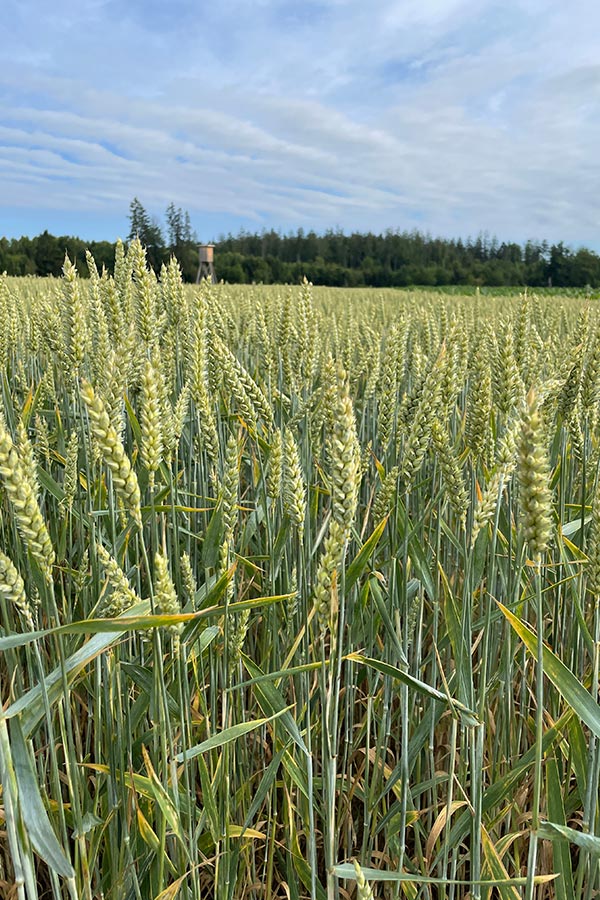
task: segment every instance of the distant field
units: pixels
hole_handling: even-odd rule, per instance
[[[600,300],[600,289],[589,287],[582,288],[526,287],[521,285],[494,287],[470,285],[415,286],[409,287],[354,287],[350,288],[338,287],[329,287],[314,285],[313,296],[325,295],[353,297],[360,295],[372,298],[376,296],[397,297],[417,294],[431,298],[451,296],[474,298],[478,296],[491,298],[528,296],[532,298],[542,299],[555,297],[585,300]],[[8,276],[6,281],[22,286],[18,289],[22,291],[25,285],[30,285],[33,291],[39,290],[40,281],[46,284],[61,280],[52,277],[26,276],[20,277]],[[268,294],[285,290],[288,285],[270,285],[259,285]],[[250,291],[258,285],[234,285],[225,285],[231,291]],[[192,285],[185,284],[183,289],[190,290]],[[87,281],[87,275],[83,280]]]
[[[0,681],[1,865],[4,896],[173,900],[310,898],[589,898],[600,891],[599,745],[600,591],[600,321],[597,304],[578,292],[348,290],[300,287],[183,286],[175,262],[156,281],[135,241],[126,255],[119,248],[115,272],[81,280],[68,264],[62,280],[0,278],[0,357],[3,415],[0,421]]]

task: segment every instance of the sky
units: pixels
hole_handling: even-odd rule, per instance
[[[200,241],[212,240],[225,232],[339,228],[348,231],[420,230],[444,237],[474,236],[483,231],[504,240],[544,239],[600,249],[600,59],[598,52],[600,5],[596,0],[350,0],[215,0],[214,4],[188,0],[3,0],[0,51],[0,235],[73,234],[92,240],[127,237],[129,204],[135,195],[162,224],[170,201],[188,211]]]

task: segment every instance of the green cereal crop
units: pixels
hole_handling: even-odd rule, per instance
[[[533,897],[592,900],[600,890],[600,709],[598,695],[600,660],[600,315],[594,302],[567,296],[453,296],[421,292],[182,284],[176,263],[153,276],[139,242],[117,252],[116,273],[81,278],[67,259],[62,280],[0,279],[0,683],[2,706],[0,718],[0,893],[7,897],[123,900],[263,900],[348,897],[445,900]]]

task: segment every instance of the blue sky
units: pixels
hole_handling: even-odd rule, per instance
[[[71,233],[92,240],[127,235],[129,201],[137,195],[149,212],[161,220],[169,201],[188,210],[201,240],[244,228],[375,230],[416,227],[442,236],[468,236],[485,230],[503,239],[543,238],[600,248],[598,201],[600,184],[600,5],[594,0],[393,0],[273,0],[197,2],[190,0],[28,0],[4,0],[0,60],[0,235]]]

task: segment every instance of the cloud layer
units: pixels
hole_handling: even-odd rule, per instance
[[[196,228],[204,239],[238,227],[381,229],[415,227],[444,235],[469,235],[485,230],[507,239],[545,238],[600,247],[595,202],[600,181],[600,64],[596,61],[600,8],[587,0],[576,0],[568,6],[551,0],[483,0],[478,5],[466,0],[296,0],[228,0],[204,7],[189,0],[131,0],[126,7],[116,0],[83,0],[79,3],[5,0],[4,39],[0,53],[0,180],[3,209],[0,233],[72,230],[92,239],[126,233],[128,204],[135,194],[152,213],[160,215],[171,200],[189,210]]]

